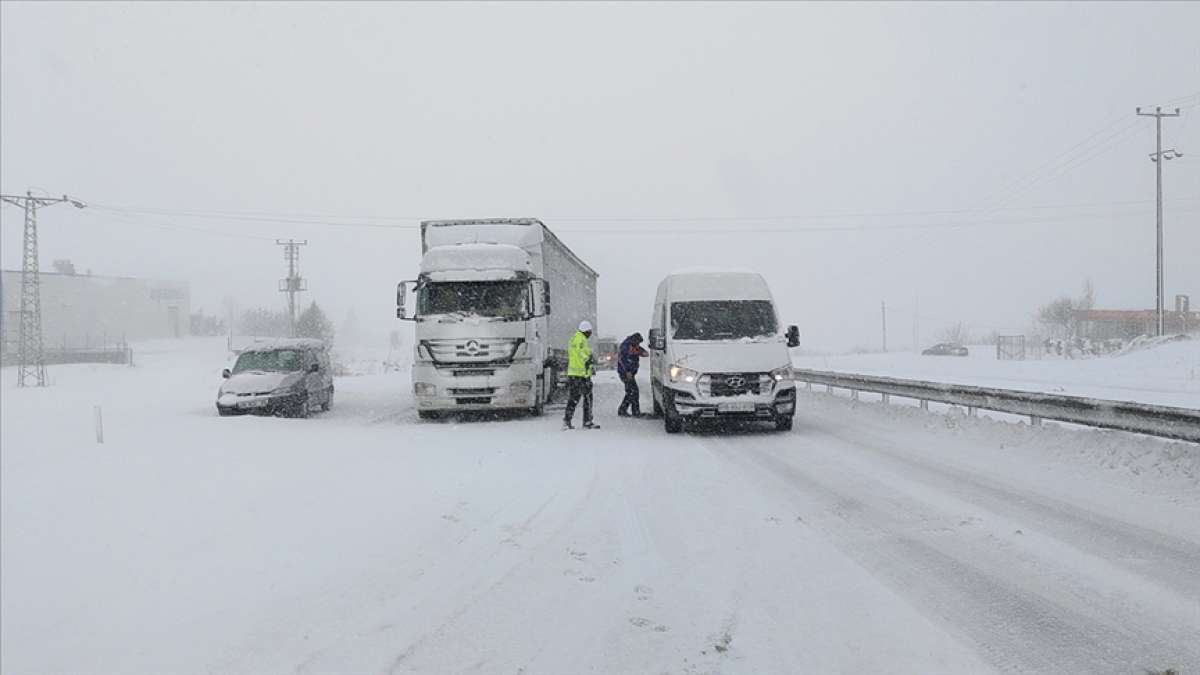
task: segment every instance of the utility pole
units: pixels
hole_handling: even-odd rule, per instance
[[[296,293],[307,290],[307,282],[299,274],[298,266],[299,258],[299,247],[307,244],[307,240],[300,241],[291,240],[276,240],[276,244],[284,247],[284,257],[288,264],[288,275],[286,279],[280,280],[279,291],[288,293],[288,301],[291,337],[296,337]]]
[[[881,301],[882,331],[882,351],[887,353],[887,327],[886,304],[885,302]]]
[[[920,346],[919,313],[919,296],[914,295],[913,326],[913,341],[914,351],[919,352],[921,351]]]
[[[24,224],[18,342],[18,387],[27,386],[27,378],[36,379],[36,386],[46,386],[46,375],[41,317],[40,286],[36,216],[38,209],[60,203],[69,203],[78,208],[85,208],[84,203],[64,195],[60,198],[34,197],[29,190],[25,195],[0,195],[0,200],[24,208]]]
[[[1165,335],[1163,262],[1163,231],[1162,160],[1170,160],[1183,155],[1172,149],[1162,151],[1162,117],[1180,117],[1180,109],[1176,107],[1173,113],[1163,113],[1161,107],[1156,107],[1154,112],[1143,113],[1140,107],[1135,111],[1138,116],[1156,117],[1156,151],[1150,155],[1150,160],[1156,164],[1156,322],[1156,332],[1158,336]]]

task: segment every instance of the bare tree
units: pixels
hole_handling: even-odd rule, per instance
[[[964,322],[960,321],[952,324],[943,330],[940,334],[940,340],[944,342],[963,345],[970,341],[970,333],[968,325]]]
[[[1037,320],[1047,331],[1051,337],[1060,338],[1068,338],[1073,336],[1076,326],[1074,315],[1077,301],[1067,296],[1062,296],[1039,308],[1037,312]]]

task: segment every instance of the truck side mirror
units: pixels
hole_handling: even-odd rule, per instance
[[[405,304],[408,293],[408,285],[415,282],[400,282],[397,287],[396,303],[397,307],[396,312],[396,317],[403,320],[415,320],[415,316],[411,317],[407,316]]]
[[[537,317],[546,316],[550,314],[549,292],[549,284],[543,279],[535,279],[530,281],[531,295],[531,299],[533,303],[533,309],[532,316]]]
[[[651,350],[661,351],[665,349],[665,337],[663,334],[661,329],[655,328],[649,330],[649,336],[648,341]]]
[[[787,346],[790,348],[798,347],[800,343],[800,334],[797,326],[791,325],[786,330]]]

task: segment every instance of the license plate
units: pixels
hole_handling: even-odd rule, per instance
[[[264,399],[242,402],[238,404],[238,408],[261,408],[267,405],[268,401]]]
[[[729,403],[721,403],[718,407],[719,412],[726,413],[730,413],[755,412],[755,404],[751,402],[731,402]]]

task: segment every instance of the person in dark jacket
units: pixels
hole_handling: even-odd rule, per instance
[[[625,339],[620,345],[618,353],[618,375],[625,385],[625,395],[618,408],[618,416],[624,417],[629,416],[631,409],[633,417],[640,417],[640,392],[635,378],[639,368],[640,358],[649,355],[641,346],[644,337],[639,333],[634,333]]]

